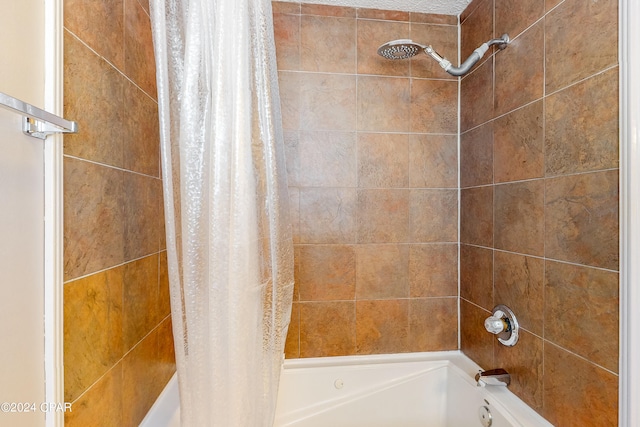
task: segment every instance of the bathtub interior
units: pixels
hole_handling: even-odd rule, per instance
[[[495,390],[507,397],[515,397],[511,404],[521,406],[508,409],[490,390],[476,386],[473,376],[480,367],[458,352],[444,352],[386,356],[376,356],[293,361],[286,365],[282,376],[277,409],[275,427],[319,427],[323,426],[348,427],[358,426],[377,427],[390,427],[400,425],[404,427],[462,427],[481,426],[480,411],[486,419],[486,411],[490,412],[492,427],[547,426],[546,422],[507,390]]]
[[[480,367],[458,351],[451,352],[417,353],[394,355],[335,357],[327,358],[286,360],[282,372],[274,427],[398,427],[466,427],[481,426],[480,413],[485,406],[491,413],[491,427],[553,427],[505,387],[477,387],[473,377]],[[174,376],[140,427],[180,427],[178,386]]]
[[[423,425],[422,420],[429,420],[434,427],[444,426],[445,418],[442,408],[446,405],[447,373],[447,363],[437,363],[433,366],[411,366],[415,363],[406,363],[390,371],[384,365],[374,364],[348,366],[303,368],[286,370],[282,376],[275,423],[276,427],[352,426],[356,423],[373,427],[382,426],[400,425],[408,427]]]

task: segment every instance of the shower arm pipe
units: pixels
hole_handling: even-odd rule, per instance
[[[425,53],[435,59],[445,71],[454,76],[461,76],[467,73],[484,55],[492,45],[498,45],[499,49],[505,49],[510,40],[508,35],[504,33],[503,37],[490,40],[474,50],[470,56],[458,67],[454,67],[449,60],[440,56],[430,45],[424,48]]]

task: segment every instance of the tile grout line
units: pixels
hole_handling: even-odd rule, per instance
[[[157,180],[161,181],[163,180],[161,176],[155,176],[136,171],[105,163],[103,163],[93,160],[76,156],[74,155],[64,154],[63,157],[66,158],[88,163],[95,165],[127,173],[131,173],[140,176]]]
[[[135,82],[114,64],[105,57],[99,53],[76,34],[66,27],[64,27],[64,31],[68,33],[73,37],[80,43],[88,49],[100,59],[106,63],[121,75],[124,79],[128,81],[144,94],[157,105],[158,103],[157,99],[154,98],[143,89]],[[123,39],[123,45],[125,43]]]
[[[172,318],[170,313],[163,318],[146,334],[127,351],[108,369],[101,375],[90,385],[70,403],[75,404],[95,386],[121,363],[134,349],[162,325],[166,320]]]
[[[70,284],[76,281],[84,279],[99,274],[104,273],[117,268],[122,267],[128,264],[139,261],[157,255],[158,257],[162,256],[162,253],[166,253],[167,248],[145,255],[108,267],[73,278],[65,281],[63,284],[64,285]]]

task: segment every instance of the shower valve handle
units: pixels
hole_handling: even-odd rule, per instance
[[[519,332],[519,324],[512,310],[507,306],[500,304],[495,307],[492,311],[492,315],[486,318],[484,322],[485,329],[489,332],[497,336],[498,341],[506,346],[513,346],[517,343]]]
[[[498,311],[494,315],[489,317],[485,319],[484,324],[486,330],[491,333],[496,335],[509,330],[510,326],[507,320],[502,312]]]

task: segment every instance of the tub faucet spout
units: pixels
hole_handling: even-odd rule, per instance
[[[501,368],[497,368],[499,369],[495,369],[484,371],[480,371],[476,374],[475,378],[477,385],[481,387],[490,386],[508,386],[511,380],[510,375],[507,371]]]

